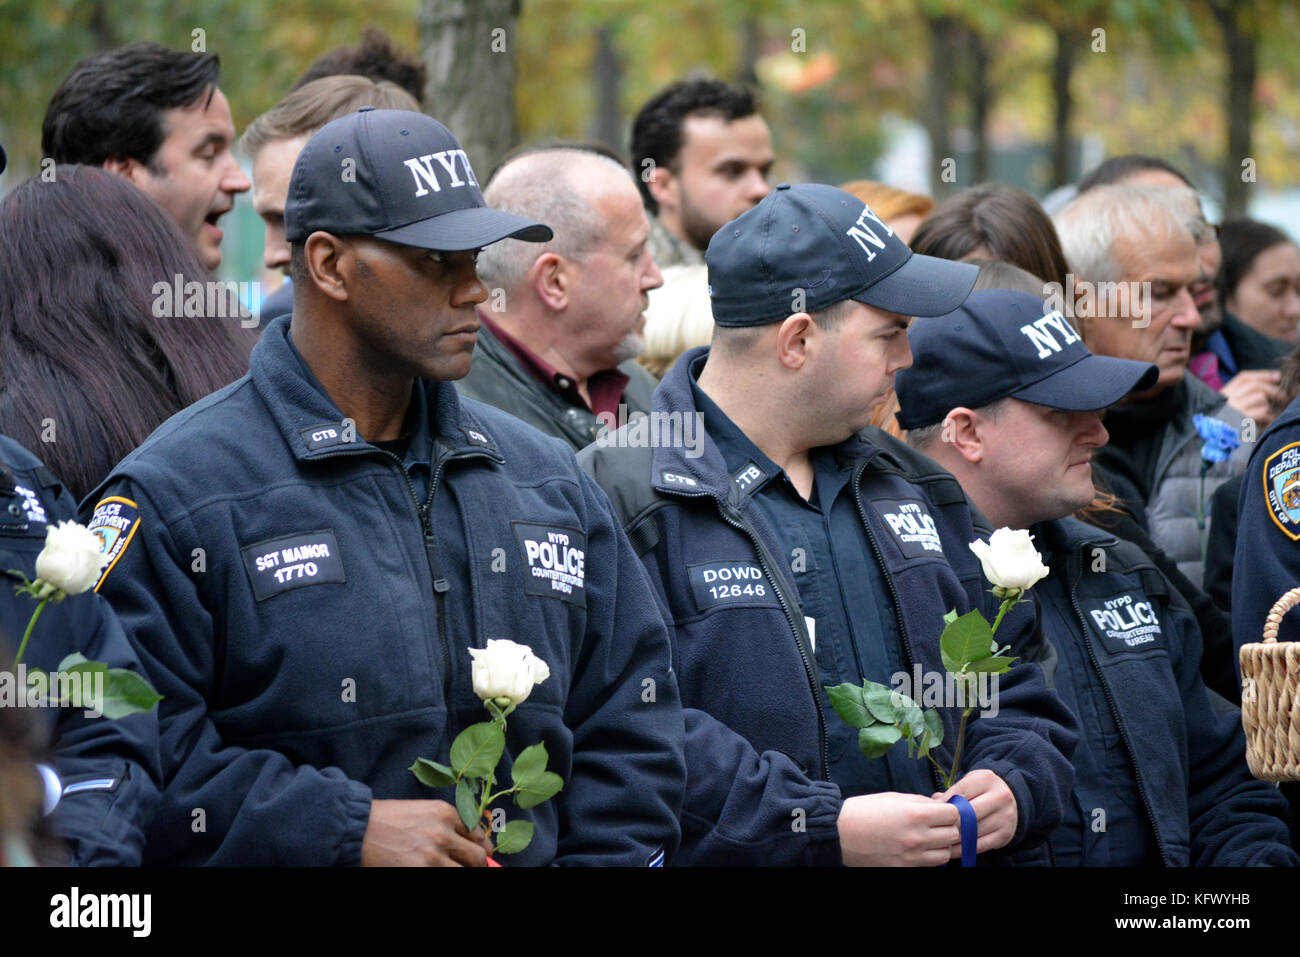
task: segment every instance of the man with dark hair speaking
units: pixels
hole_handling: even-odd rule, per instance
[[[56,91],[47,108],[42,127],[42,152],[57,163],[99,165],[131,181],[160,205],[193,241],[204,265],[213,270],[221,263],[220,244],[224,235],[216,222],[233,207],[235,194],[247,191],[251,184],[238,165],[231,150],[235,133],[229,104],[217,85],[221,68],[216,54],[176,52],[155,43],[139,42],[87,58],[77,65]]]
[[[150,831],[145,860],[162,863],[483,864],[484,835],[467,831],[450,802],[453,789],[428,790],[407,769],[420,756],[445,763],[456,733],[489,717],[474,691],[468,648],[510,636],[547,663],[550,674],[510,716],[500,782],[523,748],[543,740],[564,791],[533,809],[501,808],[535,825],[531,843],[509,862],[657,865],[675,850],[683,785],[682,721],[665,632],[648,581],[599,490],[578,468],[568,447],[483,404],[458,397],[450,382],[468,372],[479,326],[473,307],[487,297],[474,269],[477,250],[509,236],[539,242],[552,238],[545,225],[487,208],[463,149],[445,127],[421,113],[366,108],[325,125],[307,141],[294,166],[284,217],[294,279],[294,311],[271,322],[253,353],[249,375],[172,418],[123,461],[90,501],[125,528],[101,585],[165,700],[159,715],[165,792]]]
[[[894,676],[919,669],[944,677],[939,645],[945,611],[980,609],[992,621],[995,604],[968,543],[987,534],[951,476],[869,424],[873,408],[910,360],[906,331],[911,315],[939,315],[963,302],[975,282],[977,267],[916,255],[860,200],[831,186],[784,185],[715,234],[706,254],[714,320],[713,344],[683,353],[653,395],[652,418],[699,417],[706,436],[701,449],[628,442],[623,429],[583,451],[578,459],[607,492],[651,578],[674,640],[674,663],[686,712],[688,770],[681,860],[703,863],[943,864],[961,851],[953,794],[968,798],[977,816],[979,852],[1039,842],[1059,823],[1073,776],[1068,759],[1076,726],[1034,661],[1045,649],[1029,606],[1008,612],[999,632],[1020,659],[1000,681],[997,713],[980,716],[966,729],[963,775],[945,795],[927,765],[899,748],[871,763],[857,750],[858,732],[832,712],[823,687],[867,679],[896,687]],[[952,764],[959,712],[948,702],[940,760]]]

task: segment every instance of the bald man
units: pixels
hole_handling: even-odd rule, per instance
[[[648,291],[663,284],[647,246],[650,228],[633,178],[619,162],[589,150],[564,147],[526,152],[503,166],[488,185],[484,198],[496,207],[520,215],[536,215],[553,227],[554,239],[542,245],[506,240],[482,251],[477,268],[490,296],[477,310],[482,324],[470,374],[456,384],[460,393],[498,407],[579,450],[597,438],[603,427],[649,411],[655,380],[633,360],[644,350],[643,327]]]

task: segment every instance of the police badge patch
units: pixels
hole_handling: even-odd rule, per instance
[[[1282,532],[1294,541],[1300,541],[1300,441],[1283,447],[1265,459],[1263,470],[1263,482],[1266,505],[1270,517]]]
[[[95,586],[97,591],[133,537],[140,523],[137,503],[123,497],[109,496],[97,505],[87,527],[100,541],[102,553],[108,556],[108,560]]]

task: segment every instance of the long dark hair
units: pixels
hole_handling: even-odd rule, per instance
[[[38,453],[78,499],[84,496],[167,417],[245,374],[254,338],[227,299],[219,306],[223,319],[207,315],[172,318],[173,309],[159,308],[155,284],[211,280],[187,237],[148,196],[129,183],[97,167],[56,166],[50,182],[36,176],[17,187],[0,203],[0,431]]]

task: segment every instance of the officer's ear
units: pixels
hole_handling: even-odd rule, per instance
[[[793,371],[803,368],[813,356],[821,331],[809,313],[800,311],[789,316],[780,323],[776,338],[778,358],[782,365]]]
[[[977,413],[966,407],[957,407],[949,411],[941,426],[940,441],[947,444],[968,463],[977,464],[984,460],[986,451],[980,431],[981,419]]]
[[[305,264],[310,281],[326,296],[340,302],[347,301],[348,293],[346,281],[343,274],[344,260],[350,251],[345,241],[324,231],[318,231],[311,234],[305,242],[304,254]]]

